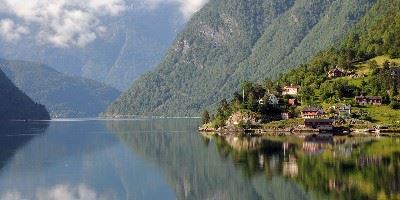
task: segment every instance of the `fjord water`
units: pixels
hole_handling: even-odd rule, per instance
[[[0,199],[231,199],[360,199],[397,198],[400,191],[400,141],[396,138],[343,137],[314,137],[302,138],[288,137],[262,138],[230,137],[226,138],[203,136],[196,131],[200,121],[196,119],[152,119],[146,120],[106,121],[86,120],[42,122],[13,122],[1,124],[0,135]]]

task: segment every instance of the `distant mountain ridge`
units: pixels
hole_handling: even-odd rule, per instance
[[[0,70],[0,121],[7,120],[46,120],[50,119],[49,114],[44,106],[37,103],[32,100],[25,94],[16,87],[7,77],[4,73]]]
[[[377,0],[311,0],[212,0],[191,18],[184,31],[180,33],[161,64],[154,70],[146,74],[136,81],[129,90],[108,108],[104,116],[129,115],[197,116],[200,110],[204,108],[213,109],[216,102],[224,98],[229,98],[229,93],[238,89],[242,81],[246,80],[259,82],[268,77],[273,78],[302,63],[306,62],[319,52],[330,47],[342,39],[348,32],[369,10]]]
[[[14,83],[17,86],[34,100],[46,106],[50,113],[52,118],[65,118],[88,117],[96,117],[113,101],[120,95],[119,91],[113,88],[92,80],[72,76],[61,73],[47,66],[42,64],[23,61],[18,61],[0,60],[0,68]]]
[[[42,44],[38,42],[36,37],[28,35],[17,42],[0,42],[0,56],[7,59],[32,61],[42,63],[52,67],[58,71],[95,80],[106,84],[122,91],[127,89],[138,77],[152,68],[159,63],[178,32],[182,28],[185,21],[182,17],[178,7],[170,3],[163,3],[154,8],[144,8],[143,0],[126,0],[127,4],[132,4],[121,16],[106,18],[103,22],[106,28],[106,32],[98,36],[96,40],[84,47],[55,47],[50,44]]]

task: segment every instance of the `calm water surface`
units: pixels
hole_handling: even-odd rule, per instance
[[[396,138],[315,137],[301,138],[290,137],[284,138],[248,138],[230,137],[226,138],[202,136],[197,132],[198,120],[188,119],[158,119],[154,120],[119,121],[79,121],[33,122],[28,123],[14,122],[0,125],[0,200],[45,199],[170,199],[352,199],[400,199],[400,140]]]

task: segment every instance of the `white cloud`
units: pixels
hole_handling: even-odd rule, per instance
[[[173,3],[178,4],[183,15],[186,19],[190,18],[193,14],[202,8],[208,1],[209,0],[144,0],[145,4],[150,8],[154,8],[161,4],[166,3]]]
[[[97,194],[94,190],[83,184],[78,185],[76,186],[72,186],[64,184],[60,184],[49,188],[41,188],[36,190],[36,194],[22,194],[21,192],[14,190],[5,192],[0,196],[0,200],[96,200],[115,199],[115,198],[108,196],[101,195]]]
[[[20,39],[21,35],[28,33],[27,27],[37,27],[35,33],[37,38],[44,43],[49,43],[59,47],[77,46],[82,47],[96,39],[100,29],[104,32],[104,28],[101,23],[101,18],[108,16],[116,16],[125,10],[125,4],[124,0],[28,0],[0,0],[0,11],[5,14],[11,16],[21,23],[17,24],[10,20],[3,20],[2,26],[8,28],[6,33],[1,32],[4,39],[8,40],[13,39],[15,40]],[[20,31],[15,34],[8,34],[14,30]]]
[[[181,2],[181,11],[186,18],[190,17],[193,14],[202,8],[208,1],[209,0],[180,0]]]
[[[72,46],[83,47],[95,40],[101,34],[107,31],[107,27],[102,23],[102,19],[106,17],[114,17],[119,15],[127,9],[128,1],[134,5],[143,5],[149,9],[157,7],[158,5],[167,3],[172,4],[176,4],[180,9],[183,16],[187,19],[204,6],[209,0],[0,0],[0,13],[9,18],[0,20],[0,36],[7,41],[17,41],[30,32],[30,36],[35,37],[39,43],[50,44],[59,47],[68,47]]]
[[[4,20],[0,20],[0,34],[5,40],[10,41],[17,41],[24,35],[29,33],[29,31],[27,27],[17,25],[10,19],[2,19]]]

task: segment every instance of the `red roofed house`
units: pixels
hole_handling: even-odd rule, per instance
[[[303,119],[313,119],[322,117],[324,115],[324,111],[322,109],[314,107],[307,107],[302,110],[301,115]]]
[[[299,92],[299,88],[301,87],[297,86],[289,85],[291,86],[285,86],[283,89],[282,95],[288,95],[297,96]]]
[[[382,103],[382,97],[376,96],[356,96],[355,99],[356,102],[361,105],[381,105]]]

